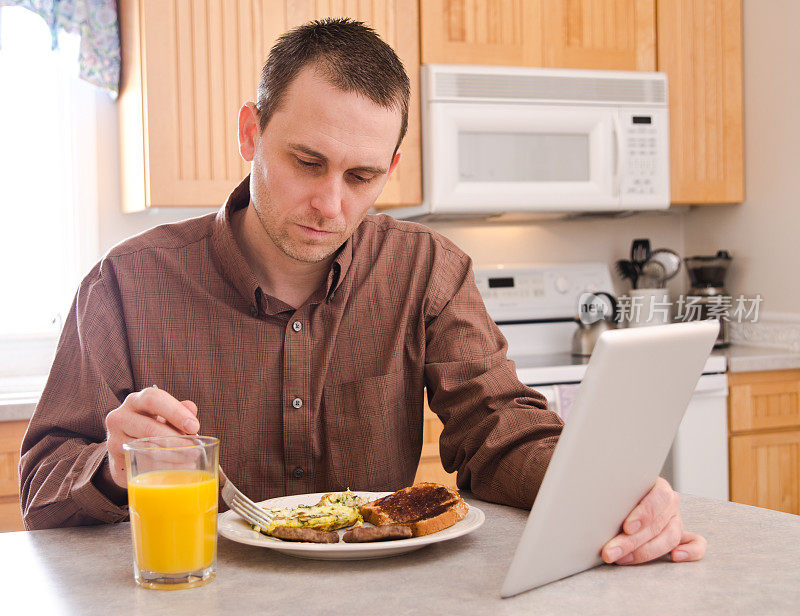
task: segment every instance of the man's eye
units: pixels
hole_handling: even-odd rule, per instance
[[[314,168],[319,166],[319,163],[308,161],[298,158],[297,157],[297,162],[302,166],[308,168]]]
[[[373,179],[370,177],[365,177],[355,174],[351,174],[351,178],[356,181],[360,183],[367,183],[371,181]]]

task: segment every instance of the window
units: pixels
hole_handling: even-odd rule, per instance
[[[42,365],[43,347],[53,348],[81,277],[97,258],[96,149],[94,87],[78,79],[78,36],[60,33],[58,50],[52,50],[50,31],[41,17],[17,6],[0,9],[0,201],[0,347],[0,376],[48,373],[49,360]],[[37,348],[37,352],[27,352],[26,345]]]

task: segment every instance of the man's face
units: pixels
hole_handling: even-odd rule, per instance
[[[251,181],[251,202],[268,237],[281,252],[294,260],[311,263],[322,261],[329,257],[351,236],[381,192],[399,158],[399,153],[392,159],[400,129],[401,119],[399,110],[383,108],[361,95],[343,92],[329,83],[310,66],[299,74],[289,87],[281,107],[271,117],[263,133],[253,132],[252,158],[248,158],[245,146],[239,143],[245,159],[252,160]],[[242,117],[244,107],[240,116],[240,136]]]

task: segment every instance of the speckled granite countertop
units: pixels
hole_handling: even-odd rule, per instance
[[[299,559],[220,538],[217,578],[202,588],[169,592],[138,589],[133,581],[130,524],[0,534],[0,574],[3,608],[10,614],[166,614],[200,616],[207,614],[315,614],[348,613],[500,615],[527,614],[726,614],[796,614],[800,601],[800,557],[800,516],[686,495],[681,500],[686,527],[708,538],[707,557],[696,563],[655,562],[631,567],[604,565],[503,601],[498,595],[528,512],[466,498],[486,513],[486,524],[471,534],[393,558],[364,561],[315,561]]]
[[[744,372],[791,369],[800,369],[800,353],[775,347],[732,345],[726,349],[715,350],[712,354],[725,356],[727,360],[728,372]]]

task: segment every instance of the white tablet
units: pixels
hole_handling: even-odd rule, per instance
[[[602,564],[600,553],[602,546],[619,533],[623,521],[655,483],[718,333],[719,327],[717,320],[608,331],[601,334],[536,498],[501,591],[501,597],[508,597]]]

